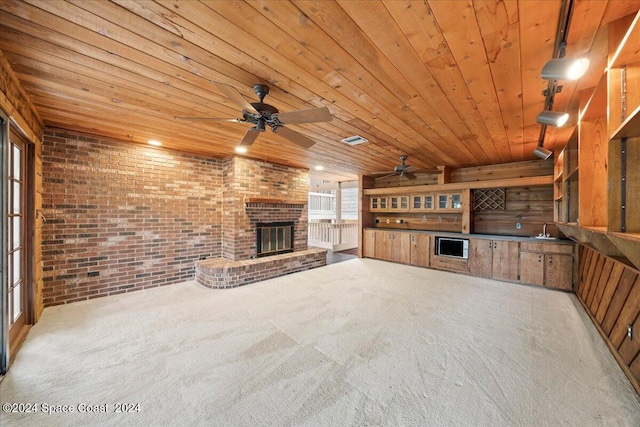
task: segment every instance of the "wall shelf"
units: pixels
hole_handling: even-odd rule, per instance
[[[624,121],[613,133],[610,139],[620,140],[618,139],[637,137],[640,135],[640,106],[638,106]]]

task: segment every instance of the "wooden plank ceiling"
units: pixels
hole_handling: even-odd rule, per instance
[[[541,131],[535,117],[544,107],[542,91],[547,85],[538,72],[552,56],[562,0],[418,1],[412,0],[366,1],[114,1],[0,0],[0,47],[45,125],[83,131],[140,143],[156,138],[167,148],[219,157],[230,156],[251,125],[244,123],[194,122],[177,121],[176,116],[240,118],[242,109],[210,82],[219,82],[234,87],[250,102],[258,101],[251,87],[257,83],[267,84],[272,91],[265,101],[283,112],[327,106],[333,117],[332,122],[288,126],[317,142],[307,151],[269,131],[260,134],[247,156],[310,169],[319,164],[340,180],[379,170],[392,170],[401,154],[409,155],[408,164],[419,168],[475,166],[531,159]],[[576,0],[566,56],[588,55],[592,63],[589,73],[576,83],[563,82],[563,91],[557,95],[554,109],[571,111],[573,122],[564,130],[549,129],[545,138],[545,148],[562,148],[575,125],[579,90],[595,87],[605,66],[608,22],[640,9],[640,1]],[[352,148],[339,141],[356,134],[370,141]]]

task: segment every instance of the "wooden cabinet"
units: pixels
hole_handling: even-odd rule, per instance
[[[404,232],[384,231],[380,230],[376,231],[375,244],[375,258],[383,260],[402,263],[409,264],[411,260],[411,250],[410,237],[409,233]]]
[[[429,212],[433,211],[435,207],[434,200],[434,195],[431,193],[427,194],[420,194],[412,195],[410,199],[410,211],[417,212]]]
[[[477,276],[497,279],[501,280],[518,281],[518,255],[519,249],[517,241],[480,239],[470,239],[469,269],[470,273]]]
[[[524,242],[521,245],[520,258],[520,283],[533,284],[557,289],[568,290],[572,290],[573,286],[573,246],[547,243],[538,243]]]
[[[436,193],[436,209],[439,211],[462,211],[462,194],[458,192],[453,192],[451,193]]]
[[[363,234],[363,249],[362,253],[364,257],[375,258],[375,254],[376,232],[375,230],[365,230]]]
[[[409,211],[409,196],[401,195],[396,196],[390,196],[388,204],[388,211],[392,211],[405,212]]]
[[[493,241],[486,239],[470,239],[469,250],[469,270],[471,274],[481,277],[491,277],[492,271],[493,245]]]
[[[423,233],[412,233],[410,236],[410,264],[415,266],[426,267],[430,267],[430,235]]]
[[[423,267],[428,267],[471,274],[475,276],[542,286],[564,290],[573,290],[574,245],[537,241],[522,241],[505,239],[469,238],[469,259],[435,255],[435,237],[429,233],[388,230],[374,230],[368,229],[363,232],[363,256],[389,261]]]
[[[373,212],[386,212],[388,208],[388,200],[387,196],[371,196],[370,199],[370,211]]]

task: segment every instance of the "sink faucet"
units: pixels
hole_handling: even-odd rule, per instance
[[[546,232],[547,223],[544,223],[543,226],[543,237],[548,237],[547,233]]]

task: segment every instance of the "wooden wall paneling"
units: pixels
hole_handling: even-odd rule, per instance
[[[640,379],[640,354],[638,354],[635,358],[633,362],[631,363],[630,368],[631,371],[636,378]],[[636,390],[638,390],[637,387]]]
[[[589,248],[585,246],[581,245],[577,245],[578,249],[578,275],[576,279],[578,285],[576,291],[581,296],[585,281],[586,271],[589,265],[587,261],[593,254],[593,251]]]
[[[585,277],[585,284],[582,290],[582,294],[583,302],[587,297],[592,286],[593,286],[593,282],[592,278],[595,273],[595,269],[598,262],[601,258],[601,255],[597,251],[593,251],[595,252],[590,260],[590,264],[588,268],[587,273]]]
[[[634,278],[629,280],[634,282],[630,286],[630,290],[625,302],[622,307],[609,336],[612,343],[618,349],[627,333],[627,326],[634,322],[640,311],[640,278],[638,274],[629,269],[628,270],[629,272],[634,273]]]
[[[587,306],[591,306],[592,302],[602,275],[604,263],[607,257],[600,255],[597,260],[592,278],[592,284],[589,289],[587,294],[585,296],[584,300]]]
[[[609,306],[606,314],[601,325],[604,332],[609,336],[628,297],[637,276],[634,272],[629,269],[624,269],[617,288]]]
[[[595,314],[596,321],[601,325],[603,322],[612,300],[616,292],[622,276],[625,270],[624,266],[620,263],[616,262],[613,267],[605,288],[602,298],[599,304],[597,312]]]
[[[374,225],[374,214],[370,210],[369,197],[364,195],[363,189],[370,188],[374,185],[375,181],[372,177],[360,175],[358,181],[358,192],[359,196],[358,203],[358,209],[359,213],[358,218],[358,228],[359,232],[358,237],[358,256],[361,258],[366,255],[363,252],[364,245],[363,238],[363,233],[370,233],[372,232],[364,229]],[[373,248],[369,248],[373,254]]]
[[[633,339],[630,339],[625,335],[621,344],[618,350],[623,360],[631,367],[633,364],[634,360],[640,357],[640,339],[638,339],[638,331],[640,331],[640,315],[636,315],[635,321],[631,322],[630,323],[633,329]],[[634,373],[640,380],[640,373]],[[625,333],[626,331],[626,325],[625,327]]]
[[[602,268],[602,272],[600,278],[598,282],[597,289],[594,294],[592,300],[589,305],[592,313],[597,313],[599,305],[602,300],[605,289],[609,279],[610,275],[615,263],[612,259],[606,258],[605,262]]]

